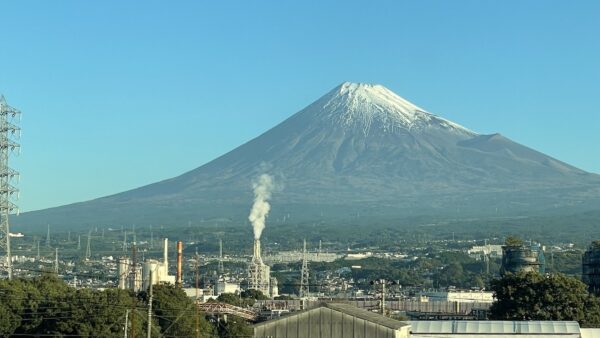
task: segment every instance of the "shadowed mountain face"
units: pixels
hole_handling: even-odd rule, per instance
[[[589,209],[599,204],[600,176],[588,173],[514,142],[498,134],[480,135],[457,124],[427,112],[379,85],[344,83],[301,111],[267,132],[211,162],[178,177],[96,200],[23,214],[14,220],[18,224],[30,226],[53,224],[66,226],[100,224],[110,225],[135,223],[170,224],[202,219],[225,218],[239,221],[244,219],[252,200],[251,182],[261,173],[272,174],[279,185],[273,196],[273,219],[291,213],[296,220],[339,219],[360,212],[367,215],[392,219],[398,217],[461,212],[466,216],[520,215],[551,209]]]

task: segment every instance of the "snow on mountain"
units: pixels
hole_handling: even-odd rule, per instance
[[[438,128],[464,135],[473,136],[477,134],[460,125],[430,113],[408,101],[381,85],[345,82],[331,91],[306,109],[308,114],[315,114],[334,123],[348,127],[357,128],[367,134],[371,132],[392,132],[402,129],[413,131],[417,131],[427,128]]]

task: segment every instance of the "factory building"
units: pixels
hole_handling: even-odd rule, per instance
[[[387,338],[402,338],[409,337],[410,323],[398,321],[367,310],[357,308],[351,305],[330,303],[324,304],[319,307],[294,313],[289,315],[254,325],[254,338],[307,338],[311,337],[344,338],[366,338],[370,337]]]
[[[131,289],[135,291],[141,290],[142,282],[142,266],[138,264],[134,272],[132,269],[132,263],[130,258],[126,257],[121,257],[118,262],[118,273],[119,277],[118,282],[118,289]]]
[[[241,292],[240,285],[240,283],[234,282],[230,282],[222,280],[218,280],[215,286],[215,292],[217,296],[218,296],[224,293],[229,293],[236,294]]]
[[[125,257],[120,258],[118,267],[119,281],[118,285],[120,289],[132,289],[135,291],[144,290],[148,288],[151,282],[153,285],[170,283],[171,284],[175,284],[177,277],[168,275],[168,239],[164,238],[163,257],[163,261],[152,259],[148,259],[140,265],[139,263],[135,268],[135,272],[132,266],[133,264],[129,258]]]
[[[503,276],[507,273],[528,272],[536,272],[545,273],[545,259],[541,245],[537,243],[529,243],[531,244],[507,245],[502,246],[502,265],[499,273]]]
[[[263,262],[261,256],[261,245],[259,239],[255,239],[253,249],[253,256],[249,264],[248,269],[248,288],[260,291],[266,296],[271,297],[274,290],[271,286],[270,267]]]
[[[582,259],[582,281],[588,285],[589,291],[596,294],[600,296],[600,241],[593,241],[590,246],[585,252]]]

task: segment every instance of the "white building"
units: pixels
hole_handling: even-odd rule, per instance
[[[448,302],[471,303],[493,303],[494,299],[493,292],[487,291],[483,291],[458,290],[454,291],[445,291],[425,292],[421,293],[421,299],[429,301],[444,301]]]
[[[209,288],[208,289],[194,288],[182,288],[182,289],[189,298],[194,299],[198,298],[198,302],[202,303],[206,302],[211,299],[215,300],[218,296],[213,294],[213,290]]]
[[[240,285],[240,283],[234,282],[230,282],[219,280],[216,284],[215,292],[217,296],[218,296],[224,293],[237,293],[241,292]]]
[[[491,257],[501,257],[502,255],[502,245],[486,245],[482,246],[473,246],[471,249],[467,250],[467,253],[472,256],[475,255],[487,255]]]

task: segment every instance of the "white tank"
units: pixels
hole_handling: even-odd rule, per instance
[[[142,289],[144,290],[148,289],[152,280],[153,285],[160,282],[159,275],[159,267],[160,263],[156,260],[149,259],[144,262],[143,267],[142,276],[143,274]]]
[[[118,288],[121,289],[125,289],[129,288],[128,281],[128,276],[130,272],[131,264],[130,259],[126,257],[122,257],[119,259],[118,270]]]

